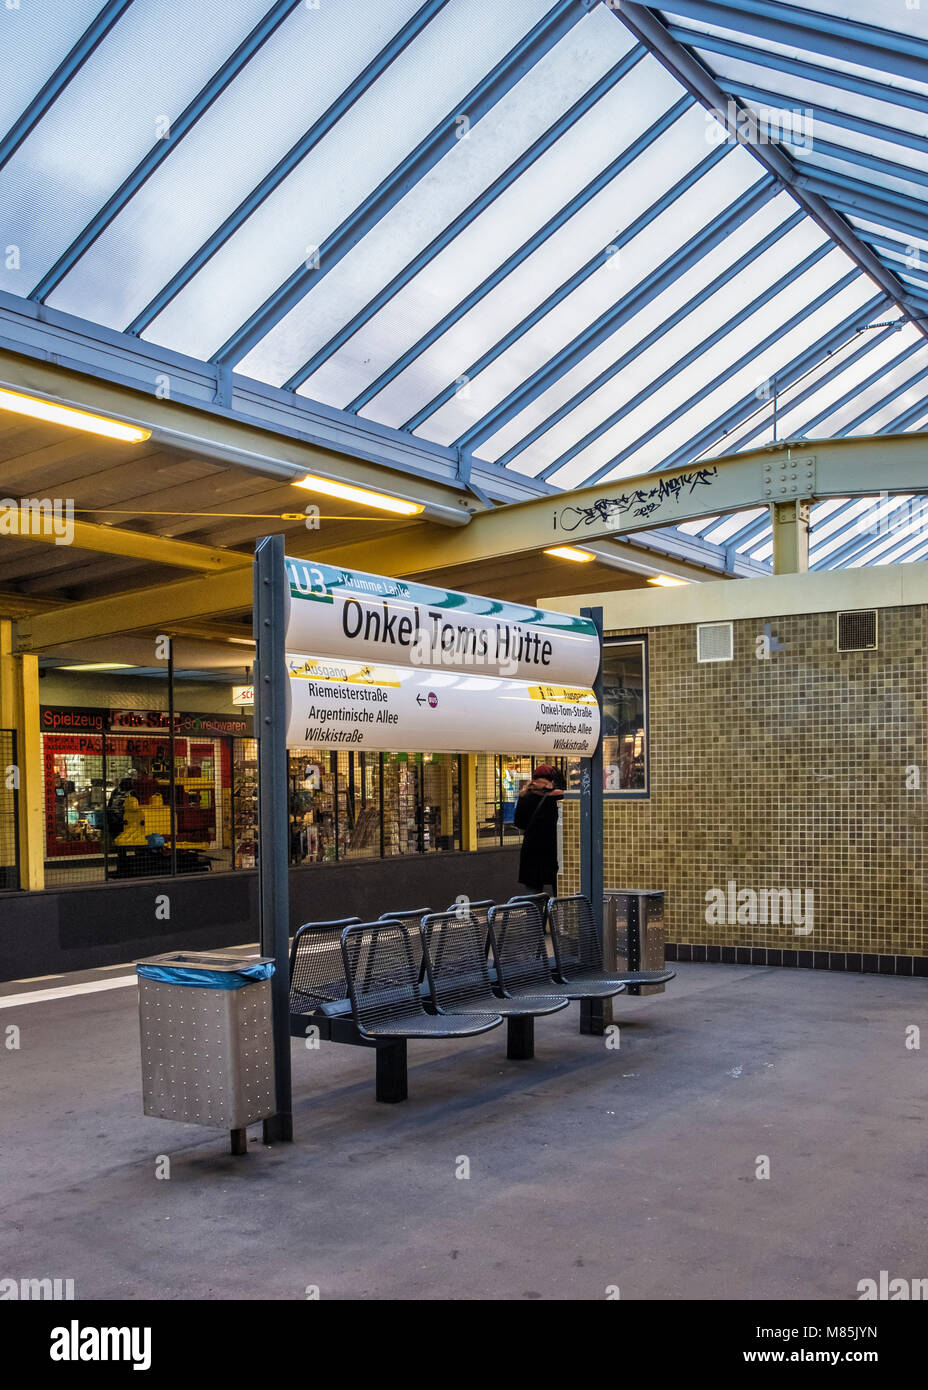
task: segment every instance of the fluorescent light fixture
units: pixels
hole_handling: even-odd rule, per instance
[[[591,562],[597,557],[590,551],[571,546],[565,545],[545,549],[543,553],[557,558],[579,562]]]
[[[409,501],[364,488],[324,478],[308,473],[302,480],[295,480],[295,485],[301,488],[345,501],[352,502],[404,516],[413,516],[421,514],[425,509],[425,504]]]
[[[657,587],[674,587],[687,585],[691,581],[675,577],[664,575],[658,575],[648,579],[647,583]]]
[[[83,672],[89,672],[119,670],[136,669],[131,665],[123,663],[112,663],[102,662],[100,663],[91,663],[63,666],[57,669],[68,671]]]
[[[0,409],[52,423],[60,424],[125,442],[141,442],[151,437],[150,430],[87,411],[0,387]]]

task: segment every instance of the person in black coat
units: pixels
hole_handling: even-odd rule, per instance
[[[555,892],[558,871],[557,840],[558,803],[563,796],[564,782],[562,774],[551,765],[541,765],[535,769],[533,779],[527,783],[520,794],[512,821],[523,833],[519,869],[519,882],[532,893],[543,892],[549,885]]]

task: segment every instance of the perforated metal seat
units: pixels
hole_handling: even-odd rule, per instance
[[[335,920],[303,924],[293,936],[290,953],[290,1013],[298,1015],[319,1010],[328,1011],[328,1006],[348,1000],[348,991],[341,948],[341,935],[346,926],[358,923],[362,920],[356,916]]]
[[[475,1011],[448,1016],[427,1014],[424,1008],[419,983],[422,960],[422,933],[400,922],[382,919],[376,922],[347,926],[341,934],[341,949],[348,988],[357,1027],[362,1036],[373,1039],[473,1036],[490,1030],[503,1022],[499,1012]]]
[[[519,1001],[533,1014],[554,1012],[567,1006],[569,1000],[563,988],[553,981],[541,913],[533,902],[522,901],[494,906],[489,913],[489,940],[497,976],[497,990],[505,997]]]
[[[583,894],[552,898],[549,903],[549,920],[555,955],[555,971],[565,993],[571,998],[600,998],[613,996],[633,984],[661,984],[675,977],[675,971],[609,971],[604,968],[601,943],[590,902]]]
[[[444,913],[432,914],[423,919],[422,930],[425,946],[425,963],[433,1002],[441,1013],[458,1016],[474,1010],[497,1012],[506,1018],[553,1013],[563,1006],[559,1000],[519,997],[502,997],[494,994],[487,962],[486,937],[475,913],[455,908]],[[494,906],[491,900],[485,908],[486,913]]]

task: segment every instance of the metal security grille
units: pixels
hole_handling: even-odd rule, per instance
[[[878,647],[878,628],[877,609],[838,612],[837,618],[837,648],[839,652],[874,650]]]
[[[701,624],[697,626],[697,663],[703,663],[733,660],[733,625],[730,621],[721,623]]]
[[[19,889],[18,834],[18,773],[15,732],[10,730],[0,730],[0,892]]]

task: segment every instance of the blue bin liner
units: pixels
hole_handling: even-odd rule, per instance
[[[253,964],[234,971],[214,971],[173,966],[136,965],[137,975],[147,979],[177,985],[223,990],[235,990],[255,982],[271,978],[276,967],[273,962]]]

